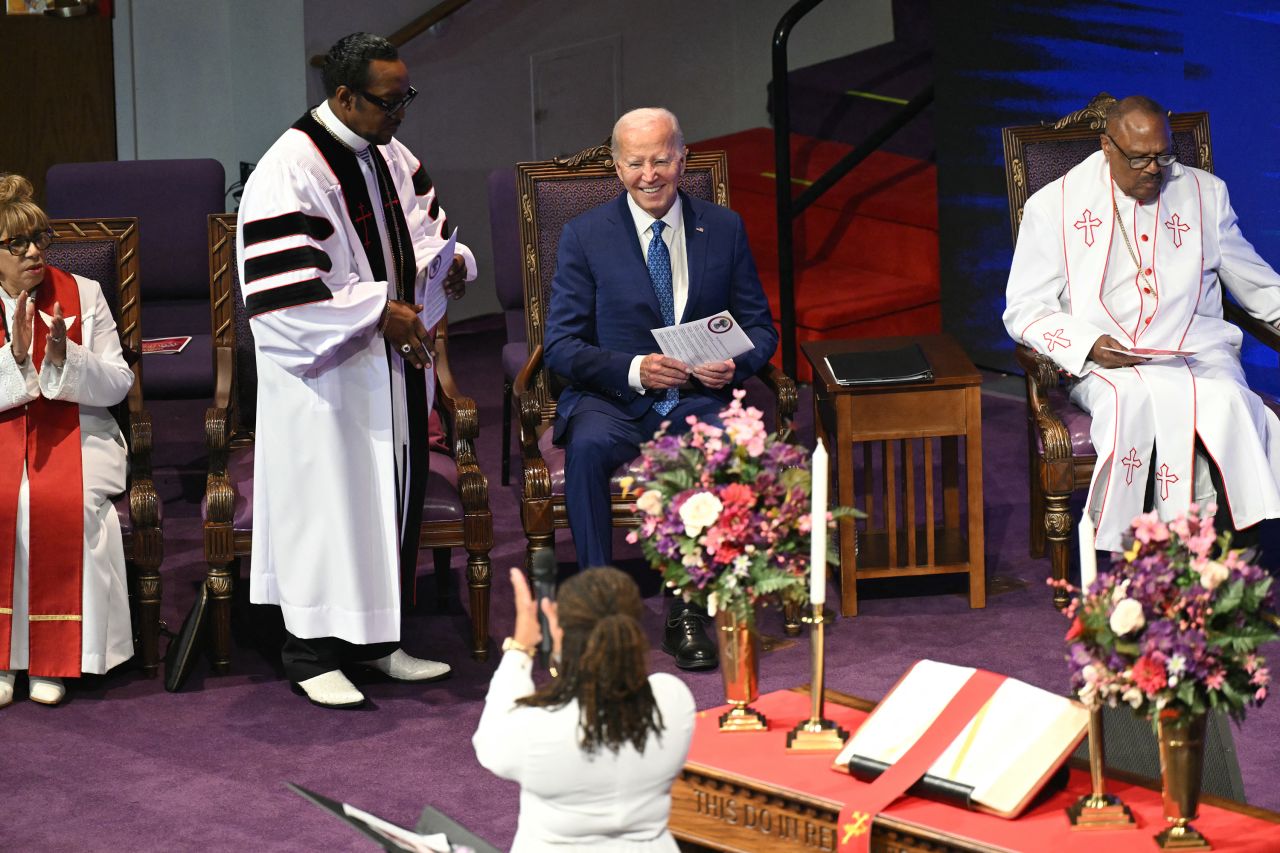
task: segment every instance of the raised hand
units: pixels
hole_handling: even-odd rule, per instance
[[[66,325],[64,316],[59,302],[55,302],[53,321],[50,326],[50,332],[47,339],[45,353],[45,359],[50,362],[56,367],[60,368],[64,365],[66,356]]]
[[[20,365],[25,363],[31,351],[33,325],[35,310],[34,303],[30,300],[28,292],[24,291],[19,294],[14,313],[14,321],[10,330],[11,348],[16,363]]]

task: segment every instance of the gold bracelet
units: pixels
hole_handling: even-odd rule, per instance
[[[528,646],[517,641],[512,637],[507,637],[503,642],[501,647],[503,652],[514,651],[518,651],[528,655],[530,659],[534,658],[537,652],[536,646]]]

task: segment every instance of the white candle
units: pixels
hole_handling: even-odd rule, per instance
[[[828,455],[820,438],[811,459],[811,515],[810,600],[811,604],[818,605],[825,603],[826,580],[827,526]]]
[[[1086,593],[1096,578],[1097,573],[1095,540],[1094,529],[1090,514],[1087,507],[1079,524],[1080,572],[1082,594]]]

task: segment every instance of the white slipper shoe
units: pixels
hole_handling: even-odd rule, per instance
[[[432,681],[444,678],[450,674],[452,668],[446,663],[414,658],[398,648],[393,654],[377,660],[364,662],[365,665],[384,673],[393,679],[403,681]]]
[[[12,670],[0,671],[0,709],[12,703],[14,690],[15,674]]]
[[[61,678],[53,678],[29,676],[29,698],[38,703],[48,705],[57,705],[65,698],[66,688]]]
[[[339,670],[334,670],[296,683],[295,688],[304,694],[312,703],[321,707],[339,709],[350,709],[360,707],[365,701],[365,695]]]

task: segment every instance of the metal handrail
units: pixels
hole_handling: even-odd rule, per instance
[[[398,48],[450,16],[471,1],[469,0],[442,0],[422,15],[407,24],[387,37],[390,42]],[[323,67],[326,54],[318,54],[311,57],[310,65],[318,68]]]
[[[772,45],[772,121],[774,127],[779,295],[783,370],[790,376],[796,376],[796,328],[794,272],[794,219],[895,133],[918,115],[934,99],[933,85],[926,87],[838,162],[825,172],[799,196],[793,199],[791,192],[791,170],[789,92],[787,46],[793,27],[824,0],[799,0],[783,14],[775,28]]]

